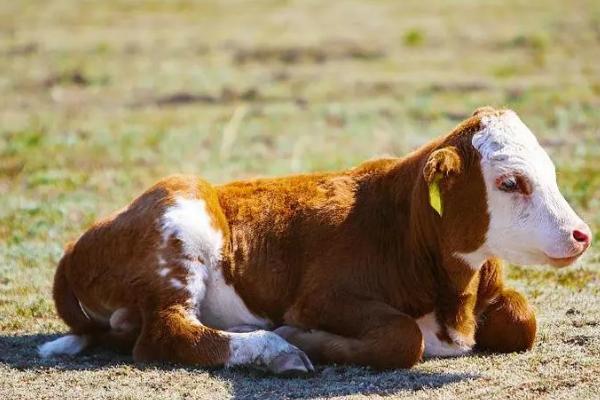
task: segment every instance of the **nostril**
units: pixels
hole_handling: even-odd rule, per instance
[[[589,238],[588,234],[585,233],[585,232],[578,230],[574,230],[572,234],[574,239],[578,242],[588,242]]]

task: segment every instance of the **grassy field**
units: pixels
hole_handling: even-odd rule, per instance
[[[39,360],[34,347],[67,329],[56,316],[50,293],[54,268],[66,242],[77,237],[94,219],[126,204],[156,179],[175,172],[197,173],[216,183],[238,178],[344,168],[378,155],[400,155],[445,132],[482,104],[503,105],[516,109],[557,163],[561,191],[596,232],[600,231],[600,1],[338,1],[114,1],[0,1],[0,399],[157,398],[317,398],[333,396],[356,398],[523,398],[600,399],[600,241],[597,233],[592,249],[578,265],[559,271],[544,267],[511,267],[507,272],[510,284],[525,292],[538,311],[539,339],[531,353],[507,355],[474,355],[466,358],[428,360],[412,370],[381,373],[359,368],[323,366],[313,378],[284,380],[242,370],[211,370],[171,367],[137,368],[128,357],[94,351],[74,359]]]

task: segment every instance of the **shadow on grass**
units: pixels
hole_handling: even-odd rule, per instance
[[[177,365],[142,365],[139,369],[155,369],[169,371],[181,369],[208,372],[212,378],[226,383],[231,387],[232,397],[236,399],[298,398],[307,399],[318,397],[341,396],[356,394],[369,395],[381,395],[398,394],[445,386],[445,385],[478,378],[478,375],[462,373],[432,373],[420,371],[416,369],[379,372],[367,368],[338,366],[320,366],[314,375],[301,378],[280,378],[265,374],[252,369],[212,369],[188,367]],[[62,357],[47,359],[40,358],[37,353],[37,346],[47,341],[55,339],[62,335],[35,334],[31,335],[0,335],[0,363],[19,370],[40,370],[53,369],[63,371],[96,370],[133,365],[132,357],[96,348],[92,349],[74,357]]]
[[[253,371],[239,370],[223,370],[215,371],[211,375],[219,379],[231,383],[233,399],[280,399],[285,398],[308,399],[355,395],[400,395],[421,390],[439,388],[449,384],[478,378],[478,375],[463,373],[436,373],[424,372],[417,369],[380,372],[367,368],[340,366],[319,366],[315,375],[305,378],[287,379],[264,375],[260,375]]]
[[[74,357],[61,357],[45,359],[41,358],[37,352],[37,347],[45,342],[56,339],[65,334],[34,334],[16,335],[0,334],[0,364],[5,364],[13,368],[22,370],[27,369],[48,368],[52,368],[60,370],[89,370],[98,369],[127,364],[131,364],[133,361],[131,356],[123,355],[100,349],[92,349]]]

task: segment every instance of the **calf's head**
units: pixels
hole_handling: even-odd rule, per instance
[[[554,164],[528,128],[513,111],[486,108],[475,113],[474,128],[469,136],[470,142],[467,146],[444,147],[431,154],[430,159],[455,148],[459,158],[467,157],[466,152],[473,152],[470,158],[474,160],[471,168],[480,170],[468,172],[469,167],[460,166],[455,157],[442,154],[449,164],[455,167],[441,175],[457,175],[456,183],[448,192],[449,202],[460,200],[463,205],[448,204],[449,209],[454,208],[455,215],[454,222],[460,221],[460,212],[466,214],[463,221],[472,222],[478,218],[487,220],[487,226],[477,249],[460,255],[472,265],[490,257],[498,257],[513,263],[524,264],[548,264],[559,267],[571,264],[589,248],[592,235],[590,229],[573,211],[558,189]],[[471,207],[464,193],[470,186],[480,186],[485,201],[479,216],[476,203]],[[432,173],[425,168],[425,180]]]

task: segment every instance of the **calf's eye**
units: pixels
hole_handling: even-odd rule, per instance
[[[516,177],[512,176],[514,177],[509,177],[503,178],[499,181],[497,187],[501,190],[505,192],[515,192],[519,190],[519,185]]]

